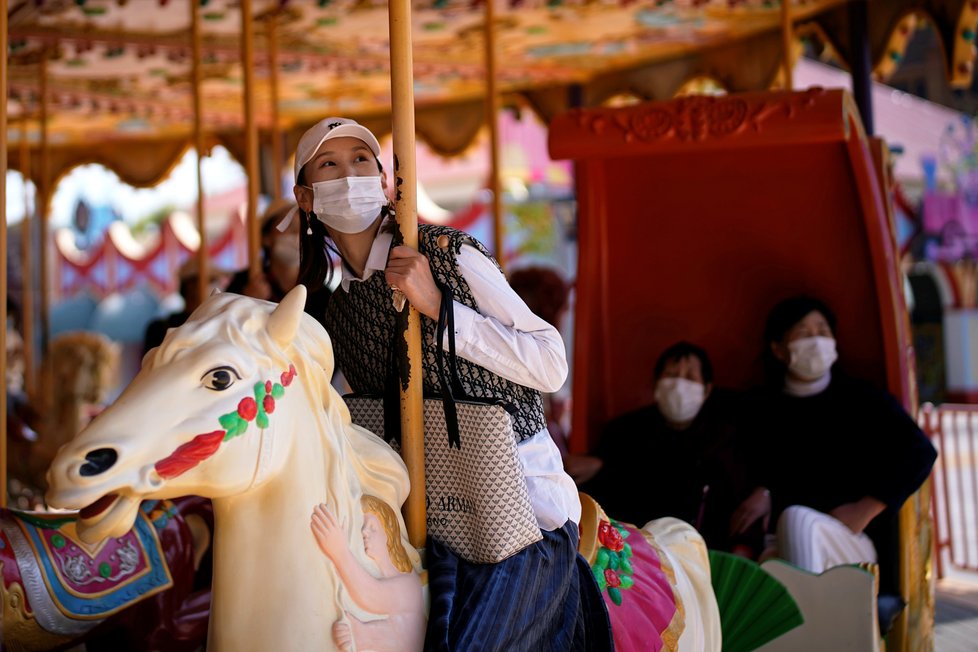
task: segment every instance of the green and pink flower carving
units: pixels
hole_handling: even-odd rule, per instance
[[[598,539],[600,544],[592,570],[601,591],[607,591],[609,597],[616,606],[620,606],[622,602],[622,596],[621,591],[634,587],[633,570],[631,563],[632,548],[625,540],[630,534],[624,526],[613,520],[607,521],[603,520],[599,522],[598,533]]]

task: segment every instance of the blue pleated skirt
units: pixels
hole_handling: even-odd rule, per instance
[[[568,521],[561,529],[542,532],[543,539],[504,561],[494,564],[475,564],[460,558],[439,542],[429,539],[427,551],[428,578],[431,600],[425,646],[428,651],[474,652],[531,650],[535,652],[583,650],[600,652],[614,648],[606,607],[588,564],[577,552],[579,536],[576,524]]]

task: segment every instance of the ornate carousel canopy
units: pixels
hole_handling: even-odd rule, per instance
[[[51,183],[76,164],[101,162],[133,186],[149,186],[163,178],[190,143],[193,122],[190,0],[12,0],[9,4],[9,164],[22,170],[20,142],[26,132],[29,148],[38,146],[42,75],[46,80]],[[694,80],[708,78],[730,91],[760,90],[778,84],[783,48],[783,7],[773,0],[499,0],[496,9],[499,91],[511,101],[519,97],[546,121],[569,106],[596,106],[623,92],[642,99],[667,99]],[[326,115],[351,115],[382,135],[390,130],[390,74],[387,3],[376,0],[253,0],[256,49],[250,65],[256,72],[256,122],[266,135],[276,123],[290,145],[308,124]],[[418,135],[436,151],[448,155],[465,150],[485,122],[484,2],[479,0],[420,0],[413,3],[415,91]],[[930,19],[943,41],[948,78],[955,85],[970,84],[978,6],[975,0],[889,0],[868,3],[869,42],[877,76],[884,77],[895,68],[916,19]],[[198,0],[202,22],[203,118],[209,146],[219,142],[244,159],[240,2],[236,0]],[[796,34],[814,34],[846,60],[849,50],[848,0],[792,0],[786,11]],[[272,69],[277,73],[277,117],[272,106]]]

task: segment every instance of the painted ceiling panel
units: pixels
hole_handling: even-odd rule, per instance
[[[521,95],[546,119],[570,105],[572,92],[587,105],[624,92],[648,99],[665,99],[694,77],[710,77],[732,92],[767,88],[776,80],[781,58],[782,6],[772,0],[503,0],[496,3],[499,91],[505,96]],[[29,142],[38,142],[41,60],[46,59],[50,141],[54,146],[75,147],[144,139],[188,139],[192,124],[190,0],[13,0],[9,1],[9,147],[16,151],[26,118]],[[325,115],[345,115],[389,126],[390,94],[387,3],[374,0],[253,0],[255,95],[256,121],[262,130],[270,129],[273,121],[269,42],[273,33],[277,50],[278,127],[290,133]],[[481,0],[421,0],[412,3],[415,89],[419,125],[444,154],[464,150],[476,133],[461,115],[446,122],[468,125],[456,133],[433,117],[477,108],[485,92],[484,42],[485,6]],[[233,138],[243,125],[240,1],[236,0],[197,0],[202,21],[203,124],[215,138]],[[870,39],[879,72],[890,70],[910,14],[928,16],[944,39],[949,77],[957,83],[970,82],[977,3],[960,0],[894,0],[869,3]],[[799,29],[808,24],[846,56],[847,0],[791,0],[790,16]]]

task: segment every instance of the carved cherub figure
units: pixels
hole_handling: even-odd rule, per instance
[[[338,522],[325,503],[315,507],[311,520],[313,534],[321,550],[335,565],[346,588],[357,606],[373,613],[386,614],[386,619],[364,622],[347,613],[345,618],[336,622],[333,627],[334,642],[342,652],[354,650],[380,652],[422,649],[426,624],[420,578],[415,572],[401,543],[398,521],[391,507],[376,497],[364,495],[361,502],[364,512],[362,531],[365,554],[376,563],[381,575],[376,577],[363,568],[350,551]]]

